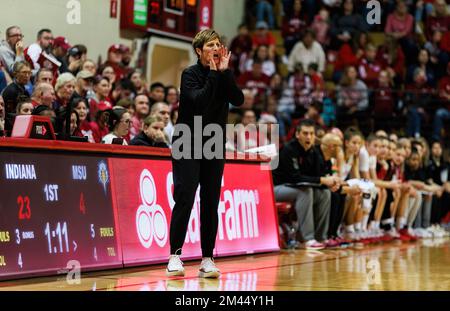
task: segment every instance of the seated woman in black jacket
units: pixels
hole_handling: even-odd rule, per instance
[[[158,116],[148,116],[144,121],[143,127],[143,131],[136,136],[130,143],[130,145],[168,148],[166,137],[164,133],[164,123],[162,119]]]

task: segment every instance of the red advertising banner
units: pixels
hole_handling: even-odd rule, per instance
[[[173,189],[172,166],[170,160],[152,160],[109,158],[109,164],[113,190],[116,195],[113,203],[118,213],[118,224],[121,236],[124,265],[165,262],[170,252],[169,237],[169,229],[172,209],[174,205],[173,196]],[[270,171],[262,170],[259,164],[252,164],[226,163],[219,206],[219,224],[216,248],[216,256],[220,256],[279,250],[277,222]],[[197,192],[183,249],[183,258],[196,258],[201,256],[200,241],[199,192]]]
[[[198,29],[199,31],[204,29],[213,28],[213,5],[212,0],[200,0],[199,7]]]

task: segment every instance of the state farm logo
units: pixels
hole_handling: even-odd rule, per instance
[[[166,245],[168,237],[168,225],[166,216],[161,206],[156,204],[157,200],[157,193],[154,179],[151,173],[146,169],[141,172],[140,181],[140,195],[142,203],[139,207],[136,213],[136,227],[139,239],[142,245],[146,248],[150,248],[154,240],[159,247],[163,247]]]
[[[47,132],[46,127],[43,125],[36,125],[36,134],[40,135],[45,136]]]

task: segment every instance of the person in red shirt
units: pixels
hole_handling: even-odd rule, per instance
[[[369,43],[366,47],[364,56],[361,60],[358,68],[359,76],[366,84],[369,89],[373,89],[377,86],[378,82],[378,78],[380,73],[383,68],[381,63],[376,60],[377,49],[374,45]]]
[[[123,50],[119,44],[113,44],[108,50],[108,56],[107,60],[103,65],[104,68],[108,66],[111,66],[114,70],[116,76],[116,80],[118,81],[125,77],[126,73],[122,65],[123,57]]]
[[[350,66],[358,67],[360,61],[364,54],[365,47],[368,43],[368,34],[364,32],[355,35],[352,41],[344,43],[340,46],[334,67],[333,80],[337,83],[341,80],[344,69]]]
[[[403,50],[407,56],[408,63],[412,62],[417,54],[417,46],[413,38],[413,33],[414,19],[412,15],[408,13],[408,8],[404,0],[398,0],[395,11],[388,16],[385,28],[385,33],[392,36],[398,40],[401,45]]]
[[[257,94],[255,97],[255,102],[258,103],[262,99],[263,99],[270,85],[270,78],[262,72],[262,64],[260,60],[254,60],[252,67],[252,71],[247,72],[238,77],[237,83],[241,88],[245,88],[253,90]]]
[[[95,96],[89,100],[89,108],[90,120],[94,120],[95,117],[99,108],[98,107],[103,103],[108,109],[112,109],[112,105],[108,96],[110,95],[111,85],[108,78],[104,77],[97,77],[94,82],[94,88]]]
[[[404,80],[405,74],[405,56],[401,47],[398,42],[394,37],[390,35],[386,35],[385,43],[379,47],[376,58],[383,68],[386,68],[391,78],[394,82],[394,85],[397,86]]]
[[[50,29],[43,29],[38,32],[37,37],[37,42],[33,43],[29,47],[25,49],[24,54],[25,60],[29,62],[32,68],[34,77],[40,68],[47,68],[51,69],[55,77],[57,76],[58,70],[61,64],[51,53],[54,38]]]
[[[441,140],[441,131],[444,125],[444,123],[450,119],[450,61],[447,65],[447,75],[442,78],[439,82],[438,86],[439,98],[441,102],[440,108],[436,112],[434,117],[433,128],[433,139],[437,140],[437,141]]]
[[[51,108],[53,107],[53,102],[54,102],[56,98],[55,91],[52,85],[47,83],[40,83],[34,87],[33,93],[31,97],[33,106],[36,107],[40,105],[45,105]]]
[[[81,137],[87,137],[89,143],[95,143],[90,122],[87,120],[88,112],[88,108],[86,100],[82,98],[76,98],[71,104],[72,110],[77,112],[79,119],[79,130],[81,133]]]
[[[245,24],[241,24],[238,29],[238,34],[231,42],[230,49],[231,53],[231,67],[235,75],[235,76],[239,76],[243,72],[245,71],[244,67],[245,61],[249,58],[252,51],[252,44],[253,46],[252,38],[249,34],[249,30]]]
[[[433,35],[433,31],[439,31],[443,33],[443,34],[450,31],[450,16],[449,12],[447,8],[447,4],[445,0],[436,0],[433,6],[436,14],[427,16],[425,24],[426,35],[429,40],[431,40]]]
[[[311,94],[313,90],[313,85],[310,76],[304,73],[303,65],[301,63],[297,63],[294,69],[294,73],[289,77],[288,83],[288,87],[294,91],[294,100],[296,107],[296,113],[299,115],[303,115],[306,111],[311,102]]]
[[[95,142],[96,143],[101,143],[103,137],[107,135],[109,132],[109,115],[111,114],[112,110],[103,102],[98,105],[98,110],[95,116],[95,121],[90,122],[90,127],[92,131],[92,135]]]
[[[258,46],[261,45],[267,45],[269,48],[269,58],[272,60],[276,59],[275,58],[275,54],[276,42],[275,38],[271,32],[269,30],[268,24],[264,21],[260,21],[256,23],[256,30],[252,38],[253,47],[253,51],[255,51]]]
[[[392,117],[394,117],[395,105],[396,103],[395,94],[391,87],[392,83],[388,73],[386,70],[382,70],[379,74],[378,81],[377,85],[373,92],[372,97],[374,105],[373,110],[373,115],[378,128],[386,129],[390,129],[392,124]]]

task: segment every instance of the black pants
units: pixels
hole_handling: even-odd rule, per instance
[[[381,222],[391,218],[395,218],[395,215],[391,215],[390,205],[394,200],[393,191],[390,189],[386,189],[387,196],[385,205],[383,210]],[[381,224],[381,228],[385,230],[389,230],[392,228],[392,224]]]
[[[345,205],[345,199],[346,195],[341,194],[332,192],[331,195],[331,204],[330,215],[328,235],[329,238],[336,238],[338,235],[337,231],[342,221]]]
[[[181,254],[181,249],[185,239],[191,212],[195,198],[196,191],[200,183],[200,221],[201,241],[202,257],[213,257],[218,224],[218,206],[220,198],[222,177],[225,163],[224,159],[205,160],[185,159],[178,160],[172,159],[174,187],[174,197],[175,205],[172,214],[170,229],[170,236],[171,254]]]

